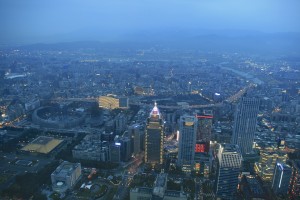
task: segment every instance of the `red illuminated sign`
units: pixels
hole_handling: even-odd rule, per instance
[[[197,115],[197,118],[202,119],[212,119],[214,117],[212,116],[203,116]]]
[[[198,153],[205,152],[205,144],[196,144],[195,148],[195,152]]]

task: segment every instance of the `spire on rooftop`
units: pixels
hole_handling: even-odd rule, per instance
[[[151,112],[150,113],[150,117],[156,117],[161,118],[161,115],[159,110],[157,106],[157,102],[155,100],[154,106]]]

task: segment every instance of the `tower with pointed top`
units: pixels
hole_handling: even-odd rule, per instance
[[[153,108],[147,121],[146,129],[145,134],[145,163],[158,164],[162,164],[163,162],[163,149],[164,129],[164,125],[161,113],[160,114],[156,101],[155,104]]]

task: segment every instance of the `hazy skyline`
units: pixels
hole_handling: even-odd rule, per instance
[[[8,1],[0,0],[0,22],[1,26],[0,43],[4,44],[15,43],[56,42],[60,42],[66,40],[95,40],[104,41],[123,40],[129,35],[141,32],[157,32],[182,30],[195,31],[195,35],[200,34],[201,30],[210,31],[239,30],[254,31],[270,33],[283,32],[300,32],[300,1],[296,0],[254,0],[250,1],[242,0],[190,0],[186,1],[180,0],[125,0],[117,0],[111,1],[105,0],[89,0],[85,1],[81,0],[28,0],[24,1],[18,0],[10,0]]]

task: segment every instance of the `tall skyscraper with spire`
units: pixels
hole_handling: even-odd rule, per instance
[[[242,154],[247,154],[251,152],[252,150],[253,143],[255,130],[256,129],[257,117],[259,110],[259,106],[260,102],[258,98],[253,98],[243,97],[239,103],[236,110],[234,120],[234,125],[232,139],[232,144],[237,144],[240,148]]]
[[[157,105],[156,101],[155,104],[153,108],[147,121],[146,129],[145,134],[145,161],[146,163],[157,164],[162,164],[163,162],[163,150],[164,130],[164,125],[163,121],[162,116],[157,106]]]
[[[179,131],[179,137],[178,158],[178,165],[181,167],[183,171],[190,172],[193,167],[194,163],[195,146],[196,142],[197,126],[197,118],[194,116],[181,116],[180,118]]]

